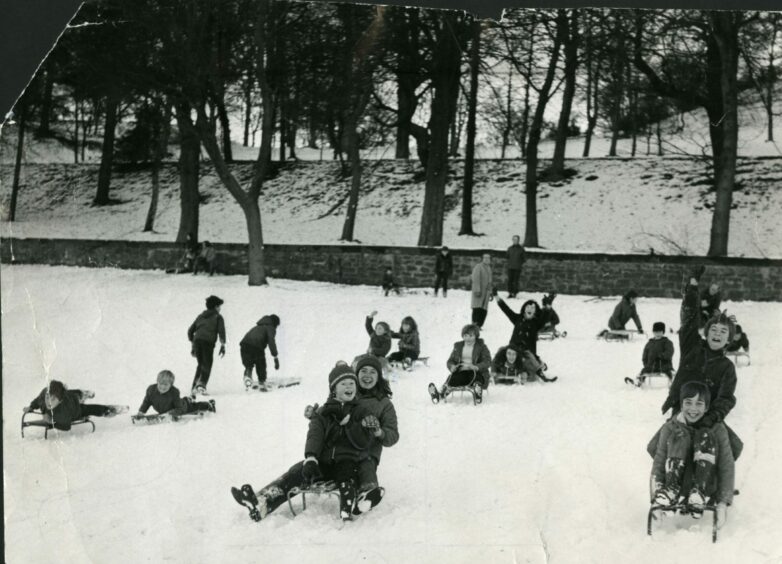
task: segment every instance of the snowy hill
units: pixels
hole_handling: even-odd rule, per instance
[[[765,563],[781,561],[782,490],[776,487],[781,470],[782,389],[774,375],[782,360],[778,341],[782,304],[726,303],[752,338],[752,366],[738,368],[737,405],[728,418],[747,446],[737,465],[737,486],[740,490],[717,545],[711,543],[709,523],[676,516],[659,525],[652,539],[645,535],[650,460],[644,446],[663,421],[659,411],[666,389],[631,389],[621,379],[638,371],[644,339],[623,344],[599,342],[594,337],[612,311],[614,300],[586,302],[584,296],[560,296],[555,303],[569,337],[538,346],[559,382],[490,389],[481,407],[459,400],[435,406],[429,401],[425,384],[444,380],[444,361],[469,314],[468,292],[452,291],[446,300],[422,295],[381,299],[376,288],[275,280],[267,287],[247,287],[245,277],[174,277],[157,272],[2,265],[4,458],[6,562],[225,562],[510,562],[551,563],[658,562]],[[392,378],[401,436],[398,445],[385,450],[378,473],[388,495],[376,510],[342,527],[334,499],[310,499],[307,511],[294,519],[284,506],[262,523],[253,523],[229,495],[229,486],[250,482],[259,488],[302,457],[305,434],[304,405],[327,398],[327,373],[337,358],[351,358],[367,346],[362,319],[372,308],[396,330],[403,315],[413,313],[419,324],[424,352],[431,356],[431,365]],[[186,389],[195,367],[184,332],[211,292],[223,297],[229,345],[225,358],[216,360],[210,389],[217,403],[217,414],[199,421],[138,428],[125,416],[98,421],[94,435],[79,429],[44,442],[33,430],[22,440],[17,426],[22,409],[52,377],[98,392],[94,402],[128,404],[134,411],[159,369],[174,371],[179,389]],[[302,386],[265,394],[243,392],[237,341],[261,314],[279,313],[281,371],[270,376],[302,376]],[[659,320],[676,328],[679,303],[668,299],[642,299],[638,309],[645,326]],[[507,339],[512,327],[492,304],[483,336],[493,353]]]

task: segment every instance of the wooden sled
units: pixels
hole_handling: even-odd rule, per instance
[[[567,331],[560,331],[554,330],[552,331],[542,331],[538,333],[539,340],[546,340],[550,341],[559,338],[565,338],[567,335]]]
[[[615,330],[605,329],[598,334],[596,338],[611,342],[631,341],[637,335],[642,335],[643,333],[636,330]]]
[[[727,357],[733,357],[734,362],[737,367],[740,366],[739,358],[746,358],[747,362],[747,366],[751,365],[751,360],[749,352],[743,351],[733,351],[731,352],[727,352]]]
[[[43,416],[42,411],[29,411],[22,414],[21,425],[21,435],[24,439],[24,429],[30,427],[38,427],[44,429],[44,439],[47,439],[49,430],[55,429],[54,425],[43,420],[39,419],[29,421],[25,420],[28,415],[36,415]],[[83,418],[75,420],[71,424],[72,427],[78,425],[87,424],[91,426],[91,432],[95,432],[95,423],[88,417],[83,417]]]

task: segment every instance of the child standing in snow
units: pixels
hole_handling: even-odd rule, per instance
[[[191,355],[196,358],[198,363],[193,382],[191,394],[200,393],[206,393],[206,389],[210,376],[213,362],[214,348],[218,337],[221,344],[219,352],[220,357],[225,356],[225,349],[226,337],[224,321],[220,313],[221,305],[225,302],[217,296],[211,295],[206,300],[206,310],[198,316],[188,329],[188,337],[191,343]]]
[[[639,387],[645,380],[645,374],[654,373],[664,373],[671,379],[673,370],[672,361],[674,350],[673,344],[665,335],[666,325],[662,322],[655,322],[652,329],[653,334],[645,346],[642,356],[643,368],[638,378]]]
[[[144,399],[138,410],[138,415],[144,415],[151,406],[158,414],[171,413],[179,415],[201,411],[215,411],[215,400],[210,400],[206,402],[192,402],[185,398],[180,398],[180,391],[174,386],[175,376],[170,370],[163,370],[157,374],[157,383],[149,386],[146,391]]]
[[[208,272],[211,277],[214,273],[214,265],[216,257],[216,253],[212,244],[208,241],[204,241],[197,257],[194,263],[193,274],[197,274],[201,268]]]
[[[394,291],[398,295],[400,294],[399,285],[395,282],[392,269],[389,267],[387,267],[384,272],[382,283],[382,287],[384,291],[384,295],[388,296],[390,291]]]
[[[411,316],[407,316],[402,320],[399,332],[391,332],[391,337],[399,340],[399,351],[389,354],[388,360],[394,362],[401,362],[406,366],[411,366],[413,361],[419,357],[420,351],[420,341],[417,324]]]
[[[111,417],[128,411],[128,406],[89,404],[82,403],[86,400],[94,397],[94,392],[87,390],[68,390],[62,382],[53,379],[47,387],[42,389],[38,396],[31,401],[29,405],[23,408],[24,413],[31,411],[41,411],[43,415],[43,421],[50,424],[56,429],[66,431],[70,430],[73,423],[78,420],[88,416]]]
[[[522,385],[528,379],[522,363],[522,357],[517,346],[512,344],[500,348],[497,352],[492,362],[492,372],[495,383],[513,383],[518,377]]]
[[[443,297],[447,297],[448,282],[453,270],[453,261],[447,246],[443,246],[436,256],[435,267],[435,273],[434,292],[435,298],[438,294],[438,290],[442,285]]]
[[[437,402],[442,397],[446,395],[447,387],[458,387],[472,385],[476,398],[481,398],[483,390],[488,387],[489,379],[489,371],[492,361],[491,353],[485,343],[480,337],[480,328],[474,324],[467,324],[462,329],[462,340],[455,343],[452,351],[447,361],[447,366],[450,374],[439,390],[433,383],[429,383],[429,392],[433,401]]]
[[[240,352],[242,363],[245,369],[244,374],[244,384],[248,387],[252,385],[252,372],[254,367],[260,385],[264,385],[267,377],[267,370],[265,352],[267,345],[273,357],[275,371],[279,369],[278,351],[276,345],[276,330],[280,323],[280,318],[275,314],[271,314],[260,319],[252,329],[247,332],[240,342]]]
[[[737,381],[734,364],[726,357],[726,349],[735,332],[735,326],[732,319],[723,314],[714,315],[704,326],[705,339],[701,339],[698,329],[700,311],[698,299],[698,282],[705,269],[702,265],[694,270],[684,291],[680,314],[679,344],[680,354],[679,366],[667,398],[662,407],[663,415],[670,408],[675,416],[680,408],[680,389],[686,382],[699,381],[708,385],[711,400],[708,411],[698,425],[704,427],[710,427],[724,419],[736,403],[735,390]]]
[[[632,318],[639,333],[643,333],[642,324],[636,310],[636,304],[638,296],[636,290],[629,290],[623,297],[614,310],[608,322],[608,326],[610,330],[624,330],[627,322]]]
[[[370,337],[370,341],[367,353],[379,357],[384,358],[389,353],[392,343],[390,326],[382,320],[373,326],[373,317],[377,315],[377,311],[373,311],[365,318],[365,328]]]
[[[677,504],[681,496],[685,497],[687,506],[694,517],[699,517],[710,499],[716,506],[717,524],[718,528],[725,524],[727,507],[731,503],[734,492],[735,466],[733,449],[728,430],[721,421],[705,427],[702,423],[710,403],[710,390],[703,382],[689,381],[679,389],[680,412],[666,422],[650,441],[647,450],[653,458],[651,478],[651,500],[653,504],[665,507]],[[738,447],[736,458],[739,452],[741,444],[736,436]]]
[[[746,333],[742,329],[741,325],[735,324],[735,334],[732,339],[729,343],[727,347],[727,352],[738,352],[740,349],[749,354],[749,341]]]

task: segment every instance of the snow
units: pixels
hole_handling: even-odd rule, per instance
[[[430,403],[425,385],[445,379],[444,362],[470,313],[468,292],[453,290],[445,300],[420,293],[383,299],[378,288],[276,280],[265,287],[247,287],[245,277],[174,276],[152,271],[2,265],[4,455],[6,554],[7,562],[233,562],[564,562],[771,562],[781,560],[782,489],[777,487],[782,465],[780,389],[776,376],[782,357],[778,344],[782,303],[725,303],[750,335],[753,365],[738,368],[737,404],[728,421],[746,443],[737,467],[737,496],[717,544],[711,544],[709,522],[673,516],[646,537],[650,460],[644,446],[664,420],[659,411],[666,389],[632,389],[621,380],[638,372],[644,339],[610,344],[594,339],[611,313],[615,299],[586,302],[587,296],[559,296],[555,303],[568,338],[538,345],[558,383],[490,388],[481,406],[473,407],[466,397],[438,405]],[[327,373],[337,359],[349,359],[365,350],[364,316],[373,309],[396,330],[403,315],[415,315],[431,365],[393,376],[392,387],[402,435],[398,445],[384,450],[379,476],[388,493],[373,512],[342,526],[334,498],[311,499],[305,512],[294,519],[284,506],[258,524],[228,494],[231,485],[268,483],[302,457],[307,425],[302,413],[306,404],[327,399]],[[217,359],[209,388],[218,405],[215,416],[180,424],[134,427],[127,416],[97,420],[94,435],[82,427],[43,441],[34,428],[21,440],[17,423],[22,410],[51,377],[98,392],[93,402],[128,404],[134,413],[159,369],[173,370],[180,391],[188,388],[195,367],[184,332],[212,292],[222,297],[229,343],[225,359]],[[237,342],[261,315],[273,312],[282,318],[279,339],[281,370],[271,376],[301,376],[302,385],[265,394],[244,393]],[[638,309],[645,326],[659,320],[677,328],[678,303],[670,299],[642,299]],[[492,304],[483,336],[493,352],[507,340],[512,327]]]

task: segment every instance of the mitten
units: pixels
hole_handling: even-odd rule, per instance
[[[221,344],[219,352],[219,356],[222,357],[224,357],[225,353],[225,344]]]
[[[274,357],[273,362],[274,360],[274,366],[275,370],[279,370],[280,365],[279,361],[277,357]]]
[[[308,458],[302,467],[301,473],[305,484],[310,484],[318,479],[322,478],[322,473],[319,467],[317,460],[314,458]]]
[[[304,414],[305,418],[310,419],[317,411],[320,405],[317,403],[313,405],[307,405],[305,408]]]
[[[380,423],[378,418],[374,415],[371,414],[364,417],[361,421],[361,425],[366,428],[375,429],[380,428]]]

